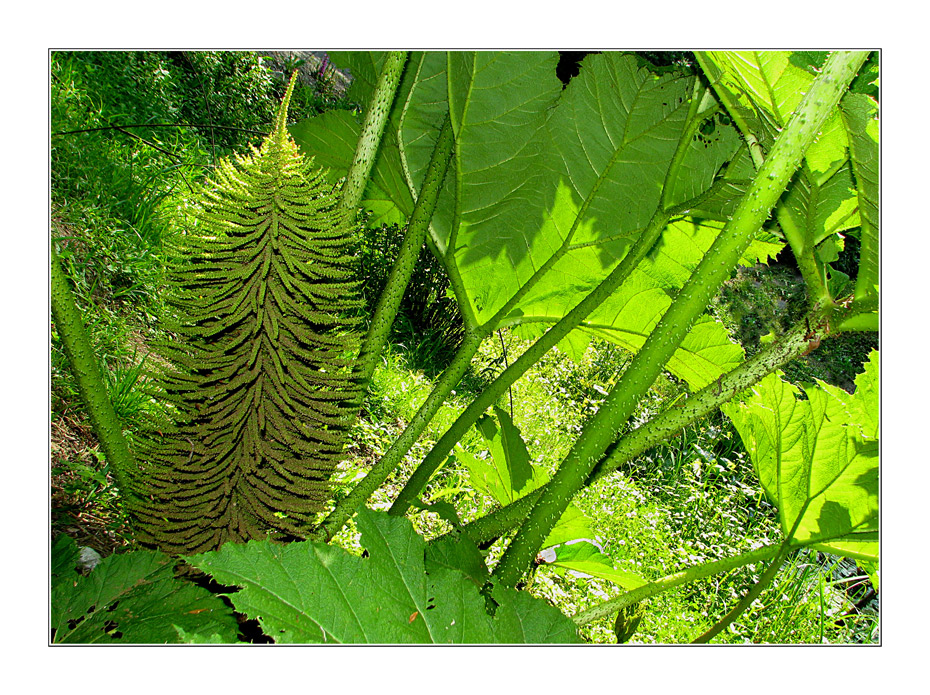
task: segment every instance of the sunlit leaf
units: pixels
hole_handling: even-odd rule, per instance
[[[879,133],[878,104],[868,96],[848,93],[841,102],[840,108],[849,138],[851,156],[861,218],[861,246],[855,294],[855,301],[859,303],[876,300],[878,295],[879,271]]]
[[[721,112],[713,114],[685,144],[676,169],[671,166],[687,126],[692,96],[697,95],[703,109],[713,113],[714,97],[704,88],[695,91],[695,77],[673,74],[657,75],[639,66],[633,57],[611,52],[586,58],[580,73],[564,90],[555,75],[555,52],[414,52],[409,59],[404,82],[389,121],[387,147],[399,148],[399,161],[388,157],[376,161],[376,182],[367,205],[381,216],[382,193],[394,186],[402,170],[410,189],[406,196],[395,190],[387,196],[396,210],[403,211],[420,188],[439,122],[449,112],[455,136],[455,155],[430,228],[433,245],[454,277],[462,281],[456,293],[464,314],[484,323],[521,290],[526,294],[504,321],[511,326],[527,328],[523,335],[539,335],[563,317],[616,266],[662,204],[671,206],[704,193],[737,150],[740,138]],[[636,351],[669,302],[668,294],[682,286],[732,209],[729,200],[742,194],[741,184],[723,188],[702,210],[724,217],[707,227],[693,220],[703,239],[696,245],[670,231],[649,258],[585,329]],[[697,389],[733,366],[731,353],[739,351],[720,326],[711,342],[722,346],[722,351],[708,350],[708,327],[700,327],[700,356],[684,348],[669,367]],[[378,60],[366,54],[356,57],[333,55],[368,72]],[[635,297],[639,311],[623,311],[622,298]],[[298,140],[312,154],[321,138]],[[733,173],[744,175],[743,155]]]
[[[577,542],[559,546],[556,550],[556,559],[551,566],[582,573],[607,580],[627,590],[635,589],[648,583],[645,579],[633,573],[615,568],[608,557],[599,551],[597,547],[588,542]]]
[[[242,587],[229,597],[238,611],[258,620],[266,634],[281,643],[337,642],[343,643],[474,643],[540,641],[579,642],[573,622],[545,602],[515,590],[496,590],[492,593],[498,605],[494,618],[488,614],[486,601],[472,579],[432,557],[428,570],[424,560],[426,545],[407,519],[362,509],[357,517],[363,546],[371,556],[357,557],[340,548],[309,541],[283,545],[262,541],[224,545],[220,550],[191,557],[190,562],[225,584]]]
[[[174,576],[175,560],[157,551],[139,551],[106,557],[85,577],[73,570],[77,552],[73,543],[59,542],[53,549],[53,566],[51,608],[51,625],[56,643],[139,644],[176,643],[182,641],[181,632],[197,633],[215,641],[232,642],[236,640],[237,624],[232,612],[219,598],[203,588]]]
[[[878,356],[857,380],[857,392],[851,395],[822,381],[804,389],[805,400],[798,389],[772,373],[752,388],[752,396],[743,403],[731,403],[722,408],[732,420],[751,456],[764,489],[778,509],[781,528],[796,544],[835,543],[860,540],[854,535],[875,532],[878,521],[878,457],[876,384]],[[875,540],[870,535],[863,540]]]
[[[867,179],[874,182],[874,200],[877,204],[877,160],[863,140],[865,129],[861,105],[872,100],[863,95],[846,95],[843,102],[847,106],[836,109],[824,125],[817,139],[806,152],[804,164],[789,186],[779,208],[778,220],[795,248],[812,249],[833,234],[863,226],[863,231],[871,222],[860,220],[860,208],[870,215],[863,204],[862,185],[857,199],[855,178],[862,178],[854,170],[863,166],[855,161],[855,148],[863,151]],[[699,60],[745,136],[758,140],[763,151],[768,151],[819,73],[827,54],[820,52],[760,51],[698,52]],[[866,271],[860,296],[866,297],[877,280],[877,235],[862,251],[875,262],[875,274]],[[850,118],[862,122],[850,127]],[[877,155],[877,122],[874,149]],[[854,156],[853,164],[849,161],[851,149]]]

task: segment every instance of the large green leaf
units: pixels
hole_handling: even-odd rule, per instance
[[[371,96],[375,89],[380,72],[388,53],[384,51],[329,51],[327,54],[332,63],[340,68],[349,71],[352,79],[346,96],[349,100],[362,105],[368,104]]]
[[[436,566],[460,571],[472,580],[478,587],[482,587],[488,580],[489,574],[484,556],[473,540],[466,534],[457,530],[430,542],[427,546],[425,557],[425,565],[427,573],[432,573]]]
[[[465,315],[485,323],[518,293],[525,294],[502,322],[529,328],[527,335],[538,335],[563,317],[615,267],[661,205],[673,206],[705,192],[740,144],[735,130],[715,108],[711,92],[695,88],[694,76],[657,75],[639,67],[633,57],[612,53],[587,57],[580,73],[563,92],[555,73],[556,53],[518,52],[412,53],[388,126],[387,147],[399,147],[399,160],[385,154],[375,164],[377,186],[370,186],[368,207],[385,216],[383,201],[389,197],[395,210],[404,215],[420,186],[441,119],[450,112],[455,136],[455,157],[431,224],[431,239],[453,278],[453,286]],[[737,177],[732,186],[721,188],[701,211],[717,215],[717,222],[704,228],[702,218],[690,221],[707,239],[698,246],[670,232],[630,280],[630,286],[614,295],[589,329],[635,351],[670,301],[668,295],[682,286],[726,218],[731,197],[741,195],[743,180]],[[669,368],[698,388],[733,366],[738,347],[730,344],[723,327],[699,327],[700,357],[683,347]],[[318,136],[301,136],[303,123],[294,135],[309,152],[331,150],[324,128]],[[372,75],[378,58],[365,55],[333,57]],[[693,111],[711,115],[694,131]],[[408,182],[409,191],[396,190],[399,168]],[[637,310],[622,310],[629,297],[635,297]],[[742,159],[737,174],[742,177],[747,171]]]
[[[549,77],[545,64],[533,62],[524,70],[540,72],[538,79],[526,81],[507,90],[490,85],[486,90],[470,92],[469,111],[478,122],[497,114],[497,93],[507,91],[509,107],[520,115],[522,138],[511,141],[511,149],[486,147],[487,127],[464,129],[457,142],[462,160],[473,164],[460,167],[457,206],[453,220],[458,222],[454,261],[469,296],[475,299],[479,320],[486,320],[521,289],[526,294],[505,321],[514,325],[537,325],[537,334],[562,318],[616,266],[656,212],[665,186],[687,177],[693,187],[679,191],[678,195],[693,194],[710,185],[717,170],[738,146],[733,130],[722,124],[715,126],[714,148],[688,140],[678,176],[667,178],[687,123],[694,78],[673,75],[659,76],[638,68],[634,59],[611,53],[587,58],[578,77],[551,103],[551,93],[537,85]],[[648,259],[585,323],[586,329],[636,351],[669,304],[669,291],[681,288],[705,250],[667,232]],[[711,342],[724,346],[722,352],[708,351],[708,331],[702,326],[699,341],[704,354],[698,359],[684,346],[669,369],[689,379],[697,389],[740,361],[741,353],[719,325]],[[524,61],[520,55],[504,57],[503,62]],[[538,127],[532,119],[534,112],[545,124]],[[707,359],[717,362],[715,369],[706,370]],[[500,74],[521,72],[511,67]]]
[[[173,569],[176,562],[160,552],[142,551],[105,557],[88,576],[80,576],[73,567],[77,553],[73,543],[59,539],[53,549],[51,620],[54,642],[121,644],[146,643],[176,643],[182,641],[182,633],[198,634],[215,641],[232,642],[236,640],[237,624],[232,612],[220,599],[201,587],[174,577]]]
[[[796,545],[829,544],[840,553],[849,543],[856,543],[856,555],[867,554],[876,538],[878,518],[878,460],[877,399],[878,355],[874,354],[857,380],[857,389],[854,395],[819,381],[804,390],[805,400],[798,389],[772,373],[752,388],[752,396],[743,403],[731,403],[722,408],[732,420],[751,456],[764,489],[778,509],[782,530]]]
[[[851,166],[846,162],[820,186],[812,185],[808,177],[803,175],[796,178],[788,190],[781,204],[783,208],[791,218],[791,222],[810,246],[815,246],[832,234],[860,226],[860,216]],[[784,218],[778,218],[785,224]]]
[[[802,169],[792,182],[778,208],[778,220],[796,251],[813,249],[826,241],[830,248],[820,248],[819,263],[831,263],[842,245],[837,233],[862,226],[869,243],[862,245],[868,260],[858,296],[864,298],[874,291],[877,280],[877,234],[868,230],[874,219],[862,219],[863,214],[878,218],[867,206],[872,201],[877,202],[877,120],[874,124],[874,137],[866,136],[866,123],[872,115],[864,106],[872,99],[858,94],[845,96],[844,105],[831,115],[814,144],[807,151]],[[738,51],[734,52],[699,52],[699,60],[744,134],[756,138],[767,151],[815,79],[826,57],[824,52]],[[856,162],[858,148],[863,162]],[[864,324],[855,328],[870,328]]]
[[[784,51],[713,51],[700,54],[704,59],[702,63],[712,80],[731,95],[727,105],[745,132],[750,132],[768,148],[809,89],[817,75],[817,64],[822,63],[827,54],[815,56]],[[805,165],[813,186],[821,186],[846,159],[847,137],[838,111],[827,121],[817,141],[810,147],[805,156]]]
[[[64,534],[60,534],[55,540],[52,545],[51,554],[51,574],[53,582],[60,578],[72,578],[79,561],[80,555],[79,551],[73,539]]]
[[[482,149],[483,128],[473,126],[460,141],[460,150],[471,153],[472,169],[461,171],[462,191],[458,201],[461,248],[455,259],[467,288],[481,308],[480,318],[487,319],[536,274],[536,282],[518,308],[524,314],[539,315],[535,308],[543,300],[550,316],[563,316],[616,265],[649,222],[658,207],[662,186],[688,112],[682,101],[690,95],[691,80],[672,76],[660,77],[636,68],[635,61],[613,54],[586,58],[581,74],[541,110],[532,96],[523,97],[530,107],[517,111],[526,122],[524,135],[511,157],[497,161]],[[490,170],[495,173],[494,197],[482,187]],[[525,90],[535,97],[537,80],[527,82]],[[486,110],[473,108],[476,120]],[[538,272],[555,259],[546,273]]]
[[[515,591],[492,591],[498,606],[494,617],[488,616],[485,599],[472,579],[441,561],[450,554],[432,556],[428,572],[424,564],[425,542],[416,534],[408,520],[362,509],[357,518],[368,557],[356,557],[340,548],[309,541],[282,545],[254,540],[245,545],[225,544],[220,550],[191,557],[190,563],[214,576],[220,582],[242,588],[229,596],[236,609],[258,620],[266,633],[277,642],[404,643],[479,643],[537,641],[579,642],[573,623],[549,604]]]
[[[861,220],[861,248],[855,292],[855,303],[874,301],[878,299],[879,272],[879,134],[878,105],[870,96],[857,94],[845,95],[840,107],[847,128]]]

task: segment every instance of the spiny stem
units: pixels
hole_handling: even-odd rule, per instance
[[[349,170],[338,209],[339,213],[348,213],[350,219],[354,220],[370,175],[372,166],[380,144],[383,133],[408,55],[406,51],[392,51],[387,55],[377,84],[366,112],[356,149],[355,157]]]
[[[85,323],[69,286],[67,277],[60,264],[55,243],[51,242],[51,306],[56,329],[61,339],[94,432],[98,439],[122,494],[122,499],[131,504],[133,498],[132,494],[131,477],[136,465],[124,437],[121,423],[113,407],[103,380],[90,342],[84,328]]]
[[[427,426],[466,371],[483,338],[474,334],[466,334],[465,339],[452,362],[442,375],[430,394],[404,431],[369,472],[356,486],[347,497],[339,501],[334,509],[320,525],[312,537],[328,541],[335,535],[394,470]]]
[[[756,383],[768,374],[799,356],[809,344],[805,337],[808,330],[807,326],[820,324],[824,312],[812,312],[799,321],[783,336],[748,360],[695,394],[669,408],[622,438],[611,452],[596,465],[585,485],[590,485],[651,448],[662,443],[686,426],[729,400],[736,394]],[[462,529],[477,543],[485,543],[510,531],[527,515],[547,487],[542,487],[504,507],[465,525]]]
[[[766,560],[779,553],[781,546],[773,545],[763,547],[735,557],[715,561],[679,571],[585,610],[572,617],[573,622],[580,626],[611,615],[626,607],[679,586],[750,564]]]
[[[361,393],[364,393],[385,343],[422,247],[451,158],[454,142],[450,119],[446,116],[430,160],[425,178],[413,212],[399,253],[376,307],[370,328],[360,352],[357,377]]]
[[[789,544],[787,540],[780,548],[778,553],[759,580],[747,593],[740,602],[719,621],[707,631],[691,642],[697,644],[706,643],[725,629],[748,608],[757,597],[771,582],[777,574],[788,551]]]
[[[670,307],[557,470],[545,494],[541,497],[509,546],[494,571],[494,578],[505,586],[514,586],[530,565],[545,539],[606,449],[615,433],[630,416],[638,402],[677,348],[693,322],[705,308],[745,251],[756,232],[768,217],[805,153],[865,59],[867,52],[833,53],[777,140],[770,155],[728,222],[674,302]]]
[[[466,409],[433,447],[414,472],[388,512],[393,515],[401,515],[417,497],[453,447],[486,410],[524,373],[596,308],[622,284],[658,239],[668,220],[668,214],[659,212],[653,218],[636,243],[613,271],[569,313],[553,326],[525,352],[502,372]]]

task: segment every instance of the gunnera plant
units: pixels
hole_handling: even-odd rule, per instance
[[[286,114],[295,81],[291,79],[271,134],[249,154],[222,161],[205,188],[194,214],[195,224],[173,241],[167,282],[165,326],[173,338],[154,347],[172,367],[152,377],[157,397],[168,406],[168,417],[148,425],[134,448],[139,467],[134,486],[144,502],[136,513],[137,538],[171,553],[196,553],[216,548],[225,542],[277,536],[300,537],[329,498],[329,478],[340,458],[358,390],[351,376],[359,341],[355,329],[361,303],[348,254],[352,224],[337,209],[338,197],[311,160],[304,159],[286,129]]]

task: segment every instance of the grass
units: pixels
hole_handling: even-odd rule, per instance
[[[53,230],[117,411],[130,435],[137,421],[155,406],[144,393],[145,344],[157,335],[162,243],[183,227],[186,195],[208,174],[214,157],[241,146],[248,134],[225,130],[222,136],[190,129],[133,131],[149,143],[113,130],[58,137],[52,143]],[[574,502],[591,520],[599,545],[615,566],[654,580],[684,567],[778,541],[777,526],[737,435],[719,412],[688,426],[683,432],[581,492]],[[54,54],[51,127],[56,131],[90,128],[130,119],[139,122],[207,119],[221,113],[232,124],[259,129],[282,87],[245,57],[196,56],[184,70],[167,54],[147,56]],[[334,480],[336,497],[344,495],[393,442],[423,403],[461,336],[450,310],[439,264],[423,263],[378,367],[344,461]],[[51,328],[51,454],[53,533],[65,532],[106,555],[132,546],[132,535],[105,459],[87,425],[54,324]],[[877,616],[855,606],[863,593],[852,592],[833,558],[800,552],[789,558],[773,583],[715,642],[837,643],[877,641]],[[628,364],[631,357],[618,347],[596,340],[574,359],[553,349],[498,400],[522,432],[534,465],[553,471]],[[712,309],[751,355],[759,349],[763,335],[782,332],[803,311],[803,286],[793,270],[780,265],[740,269],[719,294]],[[765,570],[749,566],[650,599],[632,643],[689,642],[714,624]],[[476,394],[528,347],[529,342],[506,330],[485,339],[470,370],[398,468],[368,502],[374,509],[387,509],[420,460]],[[819,349],[785,370],[792,381],[824,380],[850,389],[867,351],[877,346],[877,336],[852,334],[825,341]],[[528,580],[528,589],[571,615],[622,591],[608,581],[539,567]],[[470,486],[467,470],[452,456],[427,485],[423,500],[451,502],[464,522],[488,513],[496,504]],[[364,268],[388,269],[399,230],[371,230],[360,248],[367,294],[375,301],[380,280]],[[640,405],[629,426],[646,421],[685,391],[673,376],[661,376]],[[451,525],[431,512],[412,510],[409,514],[419,532],[429,538],[449,530]],[[309,114],[330,106],[334,96],[303,90],[292,103]],[[228,102],[243,111],[228,113],[204,98],[203,84],[240,94]],[[583,627],[582,636],[593,642],[614,643],[613,624],[605,620]],[[352,522],[334,540],[354,552],[361,552]],[[460,443],[474,455],[484,455],[484,442],[472,428]],[[501,542],[487,551],[490,564],[500,556]]]
[[[725,417],[718,412],[690,425],[682,433],[581,492],[574,502],[593,522],[598,542],[615,566],[654,580],[687,566],[728,556],[781,540],[773,508],[765,499],[739,438]],[[525,440],[534,464],[552,472],[629,360],[616,346],[594,341],[577,363],[558,351],[551,352],[512,387],[513,418]],[[875,641],[876,618],[857,611],[833,578],[835,559],[815,556],[790,559],[769,588],[716,642],[809,643]],[[675,643],[691,641],[713,625],[762,574],[763,566],[748,566],[725,575],[701,581],[651,599],[631,643]],[[376,373],[366,416],[358,423],[353,447],[359,476],[394,439],[428,394],[432,383],[422,370],[411,369],[406,346],[391,346]],[[623,592],[606,580],[573,575],[542,566],[534,572],[527,588],[570,615]],[[495,502],[471,488],[465,468],[451,458],[432,478],[422,497],[426,502],[451,501],[464,522],[492,511]],[[414,467],[467,403],[458,392],[399,468],[370,501],[372,508],[387,508]],[[489,337],[482,345],[466,383],[478,388],[504,368],[503,351],[512,362],[529,344],[504,331],[504,349],[499,336]],[[645,421],[684,388],[671,377],[662,377],[641,406],[635,419]],[[419,532],[429,538],[452,528],[434,514],[413,510],[409,515]],[[582,628],[583,637],[594,642],[615,643],[612,621],[604,620]],[[472,430],[461,444],[475,455],[483,455],[483,441]],[[360,552],[355,527],[349,526],[336,540]],[[498,558],[503,546],[498,542],[487,551],[490,565]],[[511,397],[505,394],[497,405],[510,409]],[[837,623],[836,616],[852,609],[853,616]]]

